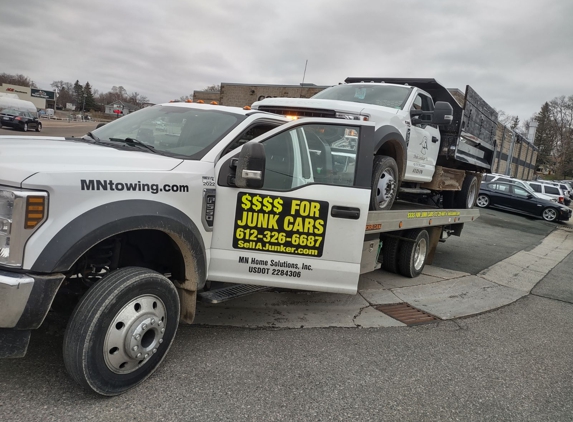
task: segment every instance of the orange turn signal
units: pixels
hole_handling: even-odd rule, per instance
[[[41,196],[28,196],[26,200],[25,229],[31,229],[35,227],[43,220],[45,213],[45,197]]]

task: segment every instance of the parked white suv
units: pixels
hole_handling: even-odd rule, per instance
[[[540,199],[548,200],[554,202],[558,202],[557,198],[536,191],[527,183],[521,180],[510,177],[505,175],[497,174],[485,174],[482,180],[484,183],[487,182],[498,181],[511,183],[520,186],[528,192],[532,194],[536,197]]]
[[[557,199],[558,203],[565,204],[565,196],[563,192],[559,186],[541,181],[529,181],[528,183],[535,192],[543,194],[551,197]],[[570,199],[568,202],[570,203]]]

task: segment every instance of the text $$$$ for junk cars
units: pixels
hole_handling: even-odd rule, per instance
[[[239,193],[237,200],[234,229],[233,245],[234,249],[242,249],[320,257],[322,255],[328,215],[329,204],[325,201],[311,201],[286,197],[253,195],[248,193]]]

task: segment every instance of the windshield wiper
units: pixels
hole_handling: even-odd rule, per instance
[[[134,138],[133,138],[128,137],[124,139],[120,138],[109,138],[110,141],[118,142],[122,142],[131,146],[137,146],[142,147],[154,153],[158,153],[157,152],[153,146],[146,144],[145,143]]]
[[[87,136],[90,137],[93,141],[100,142],[101,140],[90,131],[91,132],[89,132],[85,135],[83,136]]]

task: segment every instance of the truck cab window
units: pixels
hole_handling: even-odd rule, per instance
[[[278,122],[276,123],[272,123],[258,124],[251,126],[238,136],[226,147],[221,155],[222,156],[233,150],[238,147],[275,128],[281,125],[283,123]]]
[[[284,191],[312,183],[318,183],[342,186],[353,186],[355,174],[356,153],[358,148],[359,128],[335,125],[319,125],[313,124],[299,127],[276,135],[264,141],[266,158],[265,179],[263,189]]]

